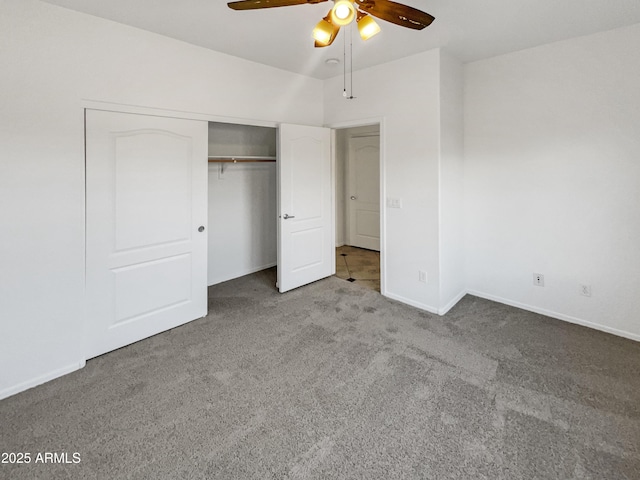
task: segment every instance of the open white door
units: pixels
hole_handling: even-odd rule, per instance
[[[331,142],[330,129],[318,127],[283,124],[279,126],[278,172],[279,190],[278,249],[278,263],[277,274],[279,291],[284,292],[329,276],[335,274],[335,221],[334,217],[331,157]]]
[[[94,357],[206,315],[207,311],[207,234],[205,230],[207,215],[207,122],[199,121],[111,112],[86,110],[86,284],[87,358]]]
[[[348,245],[378,251],[380,250],[380,160],[379,135],[368,135],[366,136],[357,136],[349,138],[349,151],[347,159],[348,193],[347,205],[349,224]]]

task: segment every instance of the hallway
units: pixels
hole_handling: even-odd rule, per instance
[[[341,279],[356,283],[378,292],[380,292],[380,252],[349,246],[336,247],[336,276]]]

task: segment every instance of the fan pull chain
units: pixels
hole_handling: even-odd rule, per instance
[[[347,33],[343,34],[343,97],[347,98],[346,81],[346,34]]]
[[[343,97],[349,100],[357,98],[353,96],[353,34],[353,23],[349,25],[350,54],[349,62],[350,74],[350,94],[347,93],[346,80],[346,32],[343,38]]]
[[[350,91],[351,95],[346,98],[350,99],[354,99],[353,92],[353,25],[354,21],[350,25]]]

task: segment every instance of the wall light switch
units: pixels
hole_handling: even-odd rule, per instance
[[[402,199],[400,198],[391,197],[387,197],[386,203],[388,208],[402,208]]]

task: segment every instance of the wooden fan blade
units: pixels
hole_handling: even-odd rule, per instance
[[[277,7],[290,6],[306,4],[314,4],[328,1],[326,0],[242,0],[227,3],[228,7],[235,10],[244,10],[259,9]]]
[[[418,30],[423,29],[431,24],[436,18],[424,12],[411,7],[388,0],[355,0],[361,10],[373,16],[392,23],[405,27]]]

